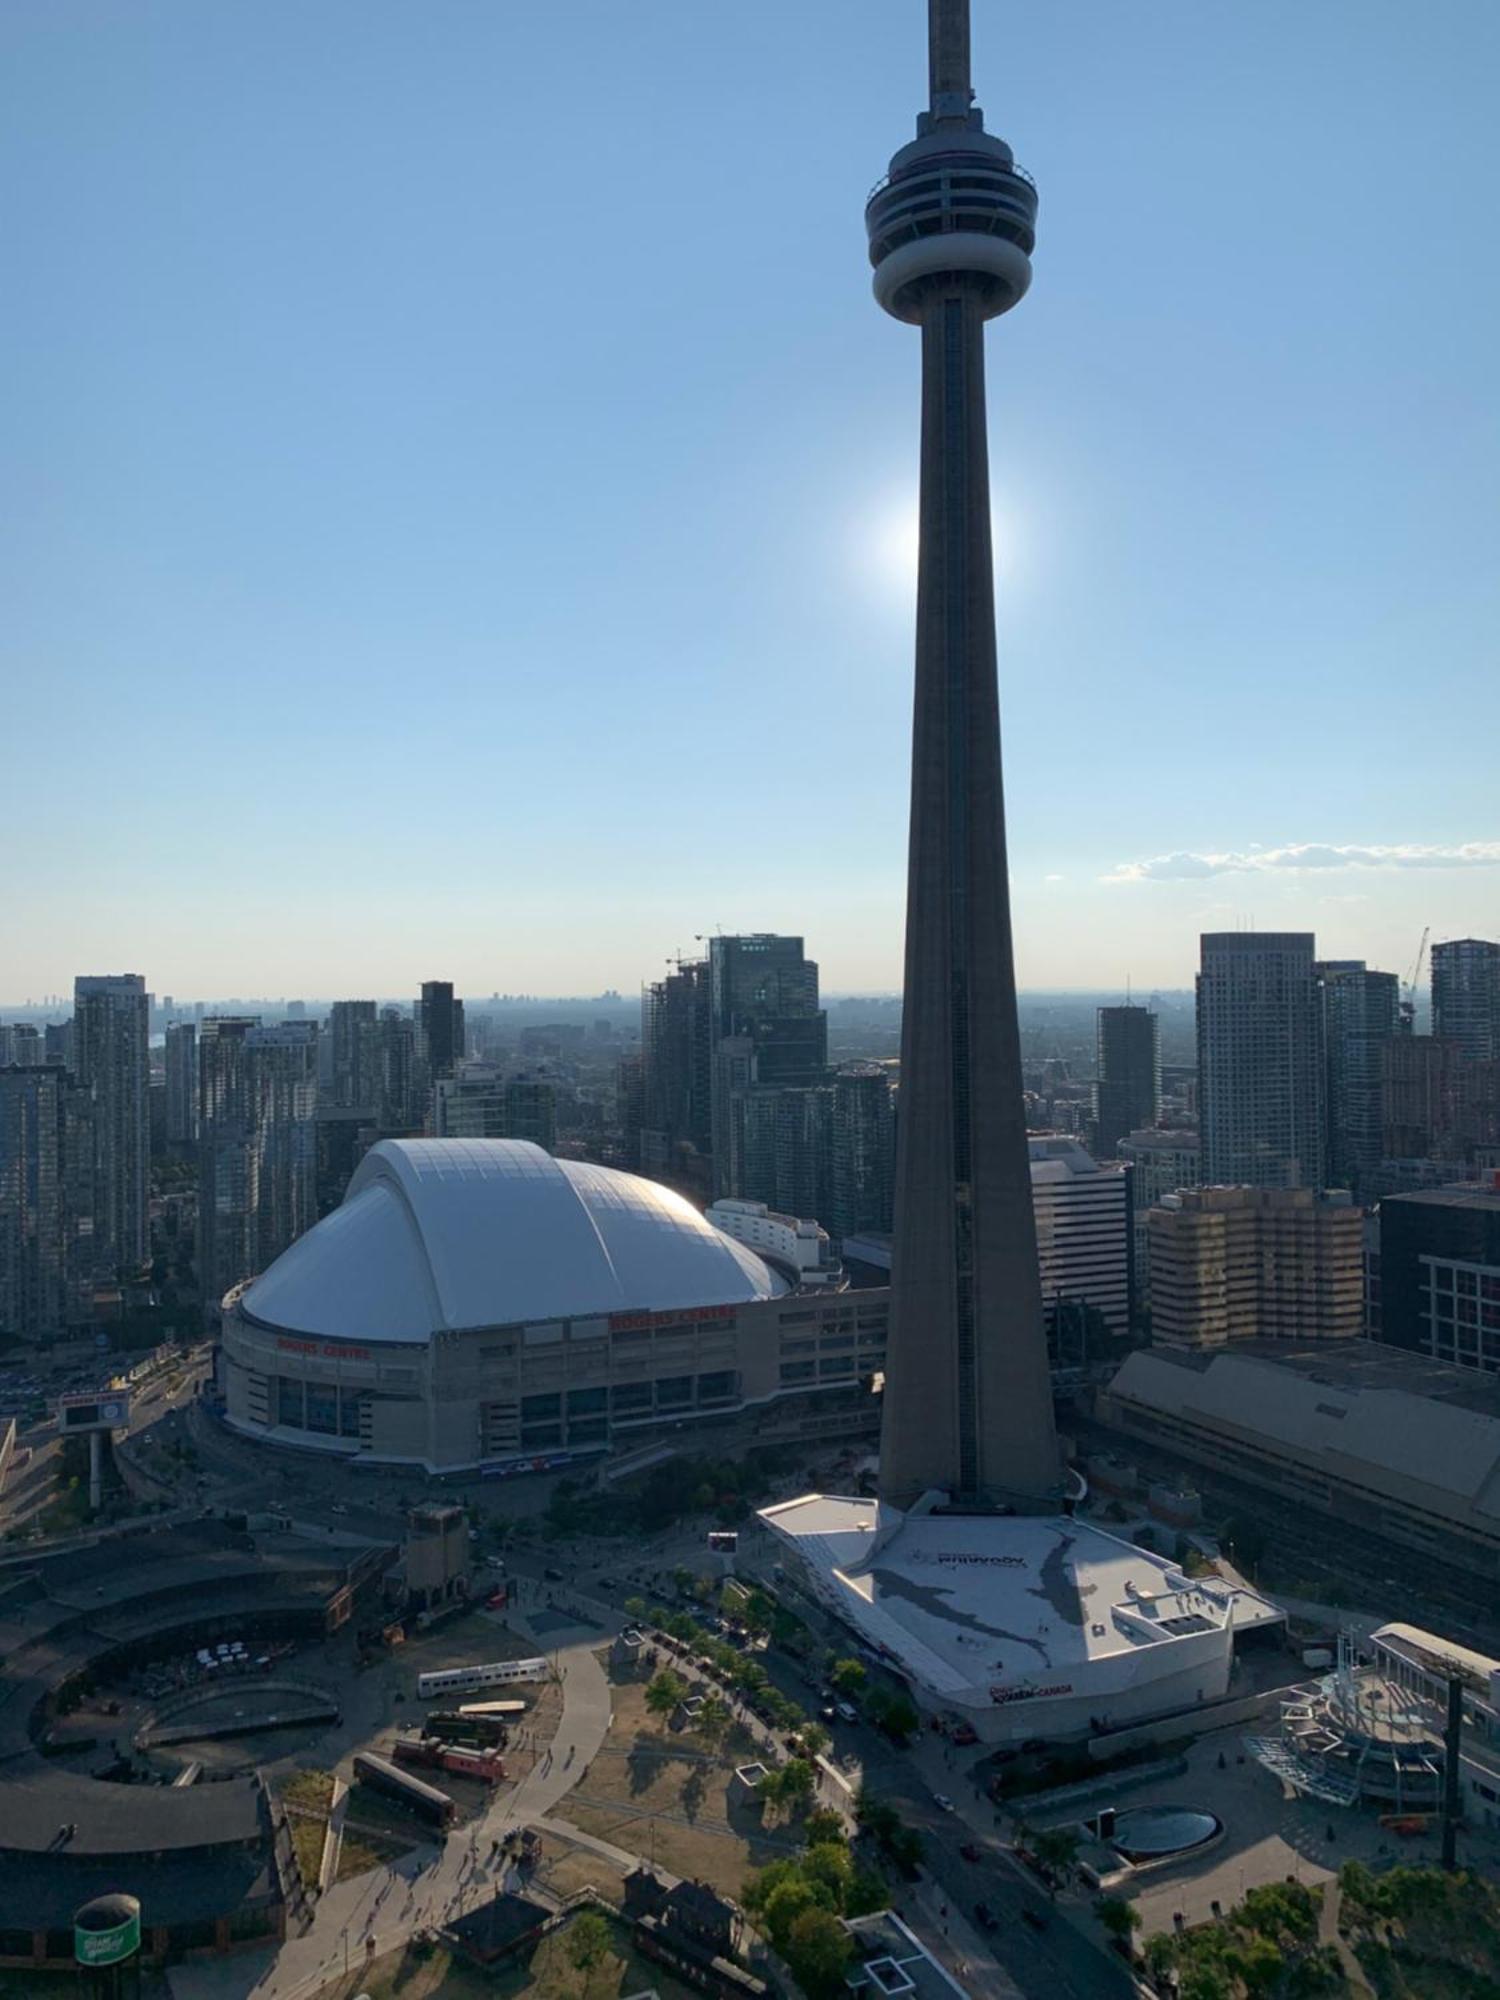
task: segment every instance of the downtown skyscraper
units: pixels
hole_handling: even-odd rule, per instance
[[[1019,302],[1030,282],[1038,195],[1004,142],[986,133],[970,89],[968,0],[929,0],[930,105],[865,209],[876,300],[895,317],[920,329],[922,346],[920,538],[905,973],[889,1339],[880,1470],[881,1498],[903,1508],[936,1488],[967,1507],[1055,1505],[1061,1472],[1050,1390],[1024,1113],[1001,771],[984,373],[984,325]]]
[[[1096,1074],[1093,1098],[1093,1153],[1100,1162],[1114,1161],[1119,1141],[1135,1131],[1153,1128],[1160,1114],[1161,1078],[1159,1027],[1158,1017],[1145,1007],[1127,1004],[1102,1007],[1097,1011]]]

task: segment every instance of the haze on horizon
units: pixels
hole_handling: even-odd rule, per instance
[[[831,994],[899,985],[911,664],[917,352],[870,301],[860,204],[921,102],[924,33],[918,0],[554,10],[343,0],[237,9],[15,0],[0,19],[10,231],[4,669],[0,778],[11,837],[0,992],[69,992],[75,972],[140,969],[158,994],[406,994],[437,976],[470,993],[631,991],[712,928],[802,933]],[[1419,937],[1500,931],[1500,841],[1490,717],[1500,625],[1500,442],[1491,85],[1500,57],[1500,10],[1468,0],[1424,16],[1390,0],[1281,1],[1222,17],[1175,0],[1148,15],[1094,0],[1058,15],[976,0],[978,98],[1042,189],[1035,288],[989,342],[1003,712],[1020,983],[1031,990],[1186,987],[1201,928],[1315,929],[1322,951],[1407,972]]]

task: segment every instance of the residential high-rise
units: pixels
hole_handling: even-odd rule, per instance
[[[1196,1132],[1158,1128],[1131,1132],[1118,1145],[1117,1156],[1132,1167],[1132,1205],[1138,1213],[1158,1203],[1164,1195],[1201,1184],[1201,1159],[1199,1138]]]
[[[382,1011],[378,1025],[379,1126],[387,1133],[413,1133],[420,1128],[424,1116],[416,1022],[390,1006]]]
[[[962,1504],[1054,1504],[1060,1480],[1040,1290],[1023,1101],[1001,775],[984,375],[984,322],[1016,304],[1029,286],[1037,194],[1004,142],[986,133],[970,87],[968,0],[929,0],[930,107],[865,208],[875,294],[884,309],[922,331],[922,413],[916,663],[900,1103],[895,1183],[891,1329],[886,1362],[880,1496],[903,1508],[935,1488]]]
[[[330,1008],[329,1031],[331,1047],[330,1102],[339,1109],[367,1109],[373,1118],[380,1104],[382,1083],[380,1032],[374,1000],[336,1000]]]
[[[1467,1058],[1483,1060],[1500,1059],[1500,943],[1470,938],[1433,944],[1431,954],[1432,1031],[1435,1037],[1455,1044]]]
[[[709,967],[708,961],[680,962],[674,972],[644,988],[642,1004],[643,1122],[639,1155],[650,1171],[667,1171],[676,1166],[681,1149],[689,1148],[706,1158],[711,1146],[712,1027]]]
[[[831,1203],[834,1093],[830,1085],[820,1084],[776,1088],[747,1085],[731,1092],[725,1124],[727,1149],[716,1171],[729,1190],[722,1198],[761,1202],[780,1212],[818,1219]]]
[[[1197,987],[1197,1033],[1203,1180],[1209,1184],[1279,1188],[1324,1186],[1324,1078],[1321,999],[1312,933],[1204,933]]]
[[[429,1083],[453,1073],[456,1066],[466,1053],[462,1003],[455,1000],[452,982],[432,981],[423,983],[417,1009],[418,1037]]]
[[[891,1230],[894,1183],[895,1116],[889,1072],[876,1063],[851,1064],[835,1072],[833,1081],[832,1198],[826,1222],[834,1241],[866,1231],[887,1233]]]
[[[0,1024],[0,1069],[7,1066],[28,1067],[40,1066],[46,1059],[43,1033],[32,1023],[19,1022],[11,1024]]]
[[[1093,1154],[1103,1163],[1115,1159],[1118,1142],[1131,1132],[1155,1126],[1161,1111],[1161,1066],[1158,1016],[1143,1006],[1126,1004],[1098,1008],[1096,1032],[1096,1079],[1093,1092]]]
[[[0,1332],[31,1335],[58,1330],[63,1323],[67,1242],[64,1201],[65,1073],[57,1068],[0,1065]]]
[[[149,1001],[142,975],[80,976],[75,981],[73,1056],[76,1078],[93,1100],[95,1141],[93,1248],[98,1276],[106,1279],[137,1274],[149,1261],[148,1191],[149,1180]]]
[[[168,1027],[165,1037],[166,1136],[169,1144],[181,1148],[195,1145],[197,1137],[197,1026],[192,1022],[181,1022]]]
[[[253,1141],[254,1097],[247,1044],[249,1034],[259,1026],[259,1016],[206,1016],[201,1023],[198,1047],[198,1153],[197,1258],[202,1304],[210,1321],[226,1291],[256,1272],[254,1225],[257,1179]]]
[[[1475,1164],[1500,1138],[1500,1059],[1481,1059],[1466,1053],[1460,1043],[1445,1038],[1402,1034],[1385,1042],[1380,1048],[1381,1080],[1382,1160],[1385,1164],[1436,1160]]]
[[[523,1074],[504,1074],[495,1064],[466,1060],[451,1077],[438,1079],[434,1087],[433,1132],[439,1138],[507,1138],[532,1141],[550,1152],[556,1149],[556,1089],[550,1079]]]
[[[254,1243],[255,1270],[263,1270],[316,1221],[318,1058],[319,1031],[316,1022],[291,1020],[251,1029],[246,1041],[251,1069],[257,1180]]]
[[[1325,1071],[1325,1174],[1328,1185],[1357,1191],[1381,1157],[1383,1045],[1398,1033],[1401,1018],[1399,984],[1396,974],[1369,971],[1362,961],[1319,961],[1314,970],[1320,983]]]
[[[257,1017],[205,1017],[199,1045],[199,1130],[198,1255],[204,1309],[212,1317],[229,1288],[258,1273],[316,1220],[317,1118],[317,1025],[304,1019],[263,1027]]]

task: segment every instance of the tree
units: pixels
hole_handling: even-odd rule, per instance
[[[1238,1955],[1237,1970],[1252,2000],[1260,2000],[1275,1993],[1280,1986],[1285,1969],[1285,1960],[1282,1952],[1271,1939],[1263,1935],[1256,1935],[1248,1939]]]
[[[1179,1989],[1179,2000],[1236,2000],[1233,1978],[1225,1968],[1210,1961],[1187,1966],[1183,1969]]]
[[[609,1925],[597,1912],[585,1910],[573,1918],[567,1932],[567,1950],[570,1961],[582,1977],[585,1995],[589,1991],[594,1970],[609,1953],[612,1941]]]
[[[694,1723],[695,1730],[710,1743],[715,1746],[721,1743],[729,1727],[730,1717],[727,1705],[718,1696],[708,1696],[698,1713]]]
[[[903,1744],[909,1741],[920,1729],[920,1715],[911,1700],[903,1695],[898,1695],[887,1703],[880,1725],[884,1732],[898,1743]]]
[[[1140,1928],[1143,1921],[1139,1912],[1134,1905],[1121,1897],[1103,1897],[1096,1907],[1096,1913],[1102,1925],[1111,1936],[1122,1944],[1130,1942],[1135,1931]]]
[[[753,1590],[739,1613],[747,1629],[753,1633],[762,1634],[769,1631],[775,1611],[774,1601],[763,1591]]]
[[[808,1816],[804,1829],[804,1835],[809,1851],[821,1845],[828,1845],[847,1848],[847,1837],[843,1820],[838,1813],[826,1808],[819,1808]]]
[[[688,1683],[672,1669],[664,1669],[653,1677],[645,1691],[645,1703],[648,1711],[664,1724],[671,1717],[687,1693]]]
[[[849,1892],[854,1879],[854,1866],[851,1854],[846,1846],[826,1843],[806,1849],[801,1862],[804,1878],[827,1891],[831,1908],[840,1911],[845,1909]]]
[[[810,1722],[802,1727],[798,1734],[799,1747],[802,1754],[809,1758],[815,1758],[826,1752],[831,1742],[830,1733],[818,1723]]]
[[[638,1623],[647,1617],[647,1606],[645,1600],[638,1596],[630,1596],[624,1602],[624,1609],[626,1616]]]
[[[770,1938],[777,1951],[785,1955],[793,1926],[799,1917],[818,1905],[818,1898],[813,1887],[793,1863],[788,1865],[791,1872],[773,1886],[765,1895],[759,1907],[759,1913]]]
[[[695,1580],[693,1572],[683,1565],[679,1565],[672,1571],[672,1579],[675,1587],[681,1597],[691,1593]]]
[[[1054,1827],[1038,1832],[1033,1843],[1033,1853],[1044,1874],[1051,1880],[1068,1874],[1076,1861],[1079,1843],[1077,1834],[1068,1827]]]
[[[1143,1949],[1143,1955],[1147,1971],[1153,1980],[1159,1984],[1177,1959],[1176,1941],[1171,1933],[1157,1932],[1146,1939]]]
[[[845,1990],[845,1974],[852,1952],[851,1940],[835,1914],[827,1910],[812,1907],[801,1913],[791,1925],[784,1955],[798,1982],[810,2000],[831,2000]]]
[[[829,1680],[832,1687],[847,1698],[854,1699],[862,1693],[868,1680],[866,1670],[862,1663],[852,1658],[841,1658],[835,1662],[829,1673]]]

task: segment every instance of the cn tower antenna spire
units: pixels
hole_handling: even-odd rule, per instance
[[[970,21],[968,0],[929,0],[929,65],[931,110],[935,117],[966,116],[972,98],[970,56]]]

